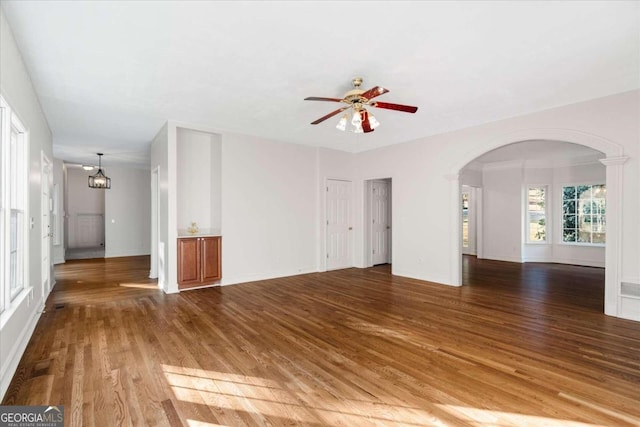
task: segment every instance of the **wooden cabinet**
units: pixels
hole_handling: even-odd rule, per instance
[[[192,237],[178,238],[178,284],[180,289],[207,285],[213,283],[221,278],[221,236],[214,236],[212,237]]]

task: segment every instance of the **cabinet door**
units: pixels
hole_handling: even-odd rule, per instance
[[[200,261],[201,257],[200,250],[200,243],[198,238],[182,238],[178,240],[178,281],[179,285],[195,284],[200,282],[200,272],[201,268]]]
[[[202,280],[204,283],[208,283],[221,279],[221,237],[206,237],[201,239],[202,263]]]

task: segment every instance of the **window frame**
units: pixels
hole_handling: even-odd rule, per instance
[[[29,132],[5,98],[0,94],[0,161],[0,307],[3,322],[21,300],[20,296],[26,294],[31,289],[29,277],[29,173]],[[22,278],[20,285],[12,289],[11,278],[11,229],[12,212],[19,212],[22,217],[22,221],[17,232],[19,236],[17,243],[16,265],[19,270],[17,274]],[[12,163],[12,130],[17,136],[16,143],[20,145],[18,158]],[[12,192],[16,195],[15,200],[11,200]]]
[[[525,187],[524,201],[525,205],[525,223],[524,227],[525,235],[525,243],[533,245],[550,245],[552,241],[551,224],[549,213],[550,211],[550,203],[552,199],[550,196],[551,192],[549,184],[527,184]],[[544,190],[544,208],[545,230],[545,239],[540,241],[532,240],[530,238],[530,223],[529,196],[529,190],[540,188]]]
[[[564,210],[564,191],[566,187],[574,187],[589,186],[591,191],[594,186],[603,186],[606,192],[607,187],[606,180],[600,181],[593,181],[574,183],[564,183],[560,185],[560,193],[559,197],[560,201],[559,212],[560,223],[559,228],[560,232],[559,241],[559,245],[590,247],[606,247],[606,238],[607,234],[606,227],[606,212],[607,204],[606,193],[604,198],[605,202],[605,213],[603,214],[605,218],[605,227],[604,236],[605,242],[601,243],[570,241],[564,241],[564,219],[565,215]],[[578,225],[579,217],[577,203],[575,212],[576,220],[576,231],[579,230]],[[591,240],[593,240],[593,232],[591,232]],[[579,201],[575,197],[573,200]],[[591,196],[591,201],[594,199]]]

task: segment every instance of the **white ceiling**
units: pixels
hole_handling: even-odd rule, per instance
[[[105,152],[104,164],[148,165],[148,144],[167,118],[270,139],[356,152],[639,88],[640,84],[640,3],[607,1],[535,2],[485,2],[479,1],[419,2],[381,1],[333,2],[111,1],[1,1],[54,135],[55,156],[76,163],[95,163],[95,151]],[[307,96],[342,97],[354,76],[363,76],[365,89],[378,84],[391,90],[378,100],[420,106],[416,114],[376,109],[376,116],[382,125],[371,134],[358,135],[335,130],[339,115],[315,127],[308,123],[341,106],[335,103],[302,101]]]

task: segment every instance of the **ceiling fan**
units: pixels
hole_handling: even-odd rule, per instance
[[[351,130],[356,133],[366,133],[371,132],[380,125],[372,113],[368,112],[365,108],[367,106],[411,113],[415,113],[419,107],[377,101],[373,101],[374,98],[390,91],[385,88],[376,86],[368,90],[359,89],[364,79],[357,77],[352,79],[353,89],[347,92],[343,98],[315,97],[308,97],[304,100],[339,102],[345,103],[348,105],[338,109],[310,123],[314,125],[318,124],[344,111],[351,109]],[[339,130],[346,131],[349,113],[346,111],[336,127]]]

